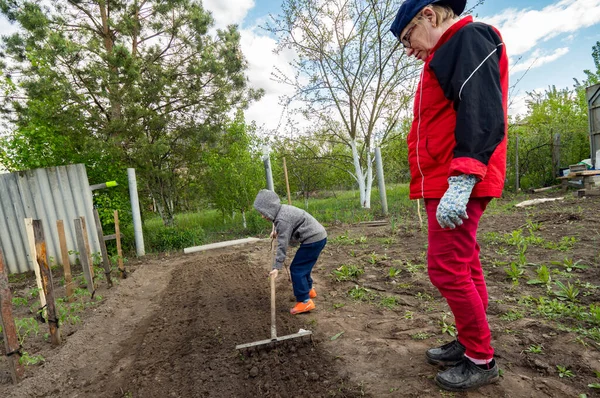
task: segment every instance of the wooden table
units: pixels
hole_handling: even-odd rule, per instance
[[[561,182],[562,188],[565,192],[569,186],[574,186],[573,183],[578,183],[580,190],[586,191],[584,195],[589,191],[594,190],[600,190],[600,170],[584,170],[586,171],[572,172],[565,176],[559,177],[558,178]]]

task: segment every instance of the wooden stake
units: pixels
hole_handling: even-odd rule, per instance
[[[46,296],[47,304],[47,317],[52,345],[57,346],[61,344],[61,337],[58,322],[56,307],[54,297],[54,291],[52,275],[47,259],[46,244],[41,220],[33,220],[33,224],[37,261],[40,267],[43,289]]]
[[[117,250],[118,260],[117,258],[118,263],[118,267],[121,273],[121,278],[124,279],[128,276],[124,266],[121,245],[120,228],[119,223],[118,212],[116,209],[114,212],[115,230]]]
[[[91,249],[89,241],[89,234],[88,236],[86,221],[84,216],[80,216],[81,220],[82,231],[84,239],[86,255],[87,255],[90,272],[90,273],[93,283],[95,278],[95,274],[93,266],[93,260],[91,254]],[[94,284],[94,291],[95,289],[95,282]]]
[[[105,273],[108,285],[110,289],[113,285],[111,278],[110,262],[108,256],[106,246],[102,229],[102,225],[99,216],[99,214],[96,208],[93,209],[95,223],[101,251]]]
[[[66,240],[65,233],[64,224],[63,220],[57,220],[57,227],[59,242],[61,253],[61,260],[63,265],[65,281],[66,296],[68,301],[72,302],[74,298],[73,295],[73,287],[71,270],[68,250]]]
[[[74,219],[74,224],[80,261],[83,271],[83,273],[87,283],[87,288],[93,298],[95,289],[92,277],[90,273],[90,267],[87,253],[86,252],[86,248],[85,241],[83,233],[82,220],[79,218]]]
[[[39,265],[37,261],[36,249],[35,242],[33,224],[32,218],[24,218],[29,247],[29,252],[30,256],[33,266],[36,278],[36,282],[38,289],[40,300],[40,307],[42,310],[41,316],[44,320],[46,317],[46,299],[43,288]]]
[[[283,157],[283,164],[285,179],[287,192],[288,204],[290,205],[292,204],[291,197],[290,189],[289,185],[288,174],[287,170],[285,157]]]
[[[12,298],[8,282],[8,272],[5,268],[2,250],[0,249],[0,325],[2,328],[5,346],[5,350],[13,383],[16,384],[23,378],[24,372],[24,367],[20,364],[21,348],[19,343],[14,320],[12,313]]]

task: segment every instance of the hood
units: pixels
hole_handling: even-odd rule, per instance
[[[260,213],[272,221],[274,221],[281,207],[280,199],[278,195],[274,192],[266,189],[262,189],[258,193],[254,202],[254,208]]]

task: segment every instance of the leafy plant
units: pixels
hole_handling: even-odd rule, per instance
[[[553,261],[551,262],[552,264],[562,266],[565,270],[567,272],[571,272],[575,270],[584,270],[590,268],[586,265],[582,264],[580,264],[582,260],[573,261],[573,259],[566,257],[561,261]]]
[[[407,261],[406,265],[406,269],[409,273],[414,274],[426,269],[425,265],[421,264],[412,264],[412,263]]]
[[[518,285],[518,279],[523,276],[524,272],[524,271],[517,263],[513,262],[512,262],[509,267],[505,267],[505,271],[508,276],[513,282],[513,284]]]
[[[522,319],[524,316],[522,312],[517,310],[511,310],[501,316],[499,318],[505,321],[514,321],[520,319]]]
[[[398,298],[393,296],[389,296],[385,297],[382,297],[380,301],[380,305],[383,307],[391,309],[395,308],[399,303]]]
[[[556,366],[559,373],[559,377],[564,378],[562,377],[570,378],[575,376],[573,372],[572,371],[567,369],[565,366],[557,365]]]
[[[12,299],[12,303],[15,307],[22,306],[26,306],[28,305],[28,301],[26,298],[18,297],[13,297]]]
[[[39,364],[40,363],[45,361],[45,358],[41,355],[35,355],[31,356],[28,352],[24,351],[23,351],[20,358],[19,363],[26,366]]]
[[[349,292],[349,296],[354,299],[356,300],[363,301],[369,301],[373,300],[376,296],[371,290],[358,286],[354,286]]]
[[[442,333],[446,333],[453,337],[456,337],[457,333],[457,331],[455,325],[446,322],[446,318],[448,317],[448,314],[444,314],[438,324],[442,327],[441,328]]]
[[[39,333],[39,324],[35,318],[30,317],[28,318],[19,318],[15,320],[15,324],[17,331],[18,340],[20,345],[23,345],[25,338],[31,335],[37,336]]]
[[[430,334],[426,332],[418,332],[412,335],[411,334],[411,338],[415,340],[425,340],[431,337],[431,334]]]
[[[401,273],[401,270],[394,267],[390,267],[389,271],[388,272],[388,277],[393,279]]]
[[[543,350],[543,345],[531,345],[524,351],[527,352],[537,354],[542,354]]]
[[[336,269],[332,271],[332,273],[336,281],[340,282],[343,281],[355,280],[359,277],[364,273],[364,269],[360,268],[355,265],[342,265]]]
[[[579,289],[575,286],[568,282],[567,287],[560,281],[556,281],[556,285],[561,289],[555,293],[558,298],[562,300],[567,300],[575,302],[577,298],[580,293]]]
[[[536,273],[537,273],[537,277],[536,279],[532,279],[527,282],[527,284],[540,284],[549,285],[551,280],[551,278],[550,273],[546,265],[541,265],[541,266],[537,268]]]

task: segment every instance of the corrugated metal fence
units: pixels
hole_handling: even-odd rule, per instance
[[[33,264],[30,257],[24,218],[42,219],[48,257],[53,259],[53,264],[60,263],[60,250],[56,222],[61,218],[64,222],[68,250],[78,251],[73,220],[81,216],[85,217],[92,252],[100,252],[100,247],[95,228],[94,221],[92,196],[84,164],[76,164],[49,168],[31,170],[0,175],[0,243],[9,272],[15,273],[33,270]],[[70,258],[72,264],[76,257],[73,253]]]

